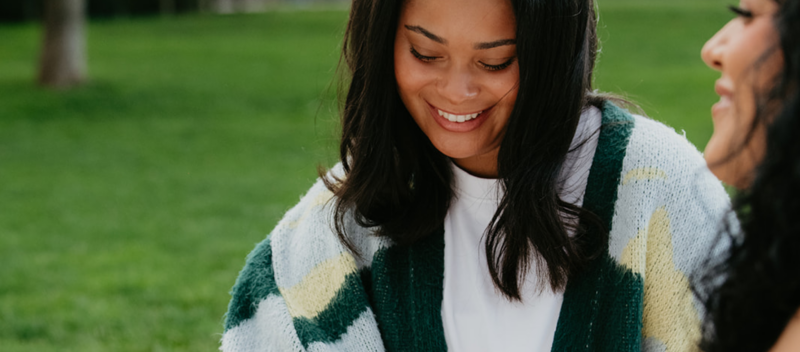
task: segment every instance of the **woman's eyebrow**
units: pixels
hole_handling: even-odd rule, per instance
[[[434,34],[420,26],[416,26],[404,25],[407,30],[421,34],[435,42],[442,44],[447,45],[448,41],[445,39]],[[515,45],[516,43],[515,39],[503,39],[498,41],[476,43],[474,46],[474,50],[484,50],[507,45]]]
[[[432,40],[438,43],[447,45],[447,40],[444,39],[434,34],[419,26],[414,26],[404,25],[406,29],[423,35]]]
[[[500,40],[497,40],[497,41],[477,43],[474,45],[474,49],[478,50],[482,50],[489,49],[501,46],[510,45],[515,45],[516,43],[515,39],[504,39]]]

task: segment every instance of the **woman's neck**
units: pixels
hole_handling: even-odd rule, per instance
[[[497,159],[499,152],[499,147],[490,152],[461,159],[452,158],[452,160],[458,167],[472,175],[483,178],[499,178],[497,167]]]

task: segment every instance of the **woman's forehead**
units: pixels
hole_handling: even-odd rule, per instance
[[[400,23],[400,28],[407,26],[418,26],[448,41],[457,41],[463,39],[471,43],[476,42],[489,42],[501,39],[514,39],[516,31],[516,23],[510,0],[408,0],[404,2]]]
[[[774,0],[740,0],[739,4],[743,8],[751,11],[764,12],[774,12],[779,6],[778,2]]]

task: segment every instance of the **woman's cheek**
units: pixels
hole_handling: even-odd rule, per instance
[[[519,68],[517,62],[500,72],[493,72],[489,71],[485,72],[481,78],[482,86],[486,87],[490,91],[492,95],[512,100],[515,100],[519,84]]]
[[[410,59],[406,58],[403,64],[403,78],[407,85],[408,86],[414,89],[420,89],[435,79],[437,73],[432,64],[420,62],[420,61],[414,58]]]

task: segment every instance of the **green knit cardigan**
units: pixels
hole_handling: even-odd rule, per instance
[[[554,338],[552,351],[696,351],[701,313],[689,288],[689,277],[707,255],[717,229],[718,220],[728,206],[728,198],[719,182],[708,172],[700,154],[685,138],[663,125],[606,103],[603,109],[602,126],[587,185],[583,206],[601,218],[609,233],[608,243],[596,243],[606,249],[587,269],[568,281]],[[356,259],[340,244],[330,225],[332,195],[319,180],[294,208],[287,213],[270,235],[251,252],[232,290],[220,350],[229,351],[447,351],[441,320],[444,264],[443,232],[434,234],[411,246],[399,246],[350,220],[347,231],[363,255]],[[339,166],[330,172],[342,172]]]

